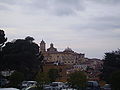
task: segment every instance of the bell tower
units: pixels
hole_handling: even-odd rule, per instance
[[[46,43],[42,40],[40,44],[40,50],[41,52],[45,52],[46,50]]]

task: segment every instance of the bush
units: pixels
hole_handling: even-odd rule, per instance
[[[56,81],[57,77],[58,79],[60,75],[59,74],[59,70],[57,69],[51,69],[48,71],[48,75],[49,77],[51,82],[52,82]]]
[[[68,81],[69,84],[74,88],[85,88],[87,79],[86,74],[85,76],[84,72],[78,71],[79,72],[75,72],[71,74],[70,75]]]
[[[38,83],[39,85],[39,89],[41,87],[42,89],[44,84],[48,84],[50,81],[47,73],[43,72],[38,72],[38,73],[35,78],[35,79]]]
[[[24,74],[20,72],[15,71],[9,78],[10,82],[10,86],[17,88],[18,88],[18,86],[24,79]]]

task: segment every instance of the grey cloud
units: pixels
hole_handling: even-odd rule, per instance
[[[23,12],[28,12],[30,13],[28,14],[37,12],[41,13],[41,10],[49,14],[54,14],[60,16],[66,15],[65,16],[69,15],[73,15],[77,13],[77,12],[81,12],[85,10],[87,6],[85,4],[86,1],[98,3],[105,4],[112,4],[112,5],[120,3],[120,0],[23,0],[25,1],[21,0],[0,0],[0,3],[3,3],[8,4],[12,6],[13,5],[15,5],[21,8]],[[1,9],[5,9],[4,8],[7,10],[7,8],[10,9],[7,7],[4,7],[2,5]]]
[[[50,8],[49,7],[49,5],[53,0],[51,0],[51,1],[50,3],[50,0],[34,0],[30,3],[28,3],[28,7],[34,8],[35,9],[39,9],[37,10],[42,9]]]
[[[65,8],[62,9],[61,7],[60,9],[56,9],[56,12],[53,13],[56,14],[58,16],[64,16],[71,15],[75,14],[74,10],[72,10],[68,8],[64,9]]]
[[[117,16],[110,16],[98,17],[94,18],[95,21],[100,21],[100,22],[104,21],[109,22],[114,22],[119,23],[120,21],[119,15]]]
[[[3,10],[7,11],[12,10],[8,7],[11,5],[15,4],[16,2],[16,0],[0,0],[0,10],[2,10],[3,12]]]
[[[110,5],[115,4],[120,4],[120,0],[91,0],[91,1],[103,4],[112,4]],[[88,1],[89,1],[90,0],[88,0]]]
[[[76,13],[76,11],[83,10],[84,10],[83,0],[45,0],[47,1],[43,0],[36,0],[32,1],[32,3],[28,4],[29,5],[25,7],[33,9],[36,11],[41,12],[39,11],[43,10],[48,13],[54,14],[59,16],[66,15],[72,15]]]
[[[32,0],[28,2],[27,0],[21,1],[23,0],[0,0],[1,4],[2,3],[8,4],[12,6],[13,4],[20,7],[23,11],[28,12],[34,13],[35,12],[39,12],[40,14],[41,10],[43,10],[49,14],[51,13],[59,16],[66,15],[71,15],[76,14],[77,11],[83,10],[85,9],[84,5],[84,1],[82,0]]]
[[[0,0],[0,3],[12,4],[14,4],[19,0]]]
[[[100,17],[101,16],[97,17],[91,18],[87,21],[86,22],[88,23],[79,23],[71,26],[70,29],[72,26],[72,29],[80,31],[78,30],[91,30],[89,29],[94,30],[102,30],[103,31],[108,30],[119,29],[120,31],[120,20],[119,16],[114,17],[112,16],[108,16]]]
[[[15,5],[19,5],[17,6],[24,4],[25,4],[29,1],[25,0],[24,1],[22,0],[0,0],[0,4],[1,3],[9,5],[12,5],[10,6]]]
[[[0,10],[4,11],[5,10],[10,10],[7,6],[1,5],[0,6]]]
[[[57,0],[54,2],[55,8],[54,6],[54,11],[57,15],[61,16],[62,15],[71,15],[76,14],[77,11],[83,11],[85,9],[83,0]]]
[[[5,10],[3,9],[10,11],[16,9],[15,7],[18,7],[24,10],[24,6],[28,5],[27,4],[27,0],[21,1],[23,0],[0,0],[0,2],[1,10]]]
[[[107,30],[116,29],[120,29],[120,20],[119,16],[114,17],[116,16],[112,17],[114,16],[103,16],[105,17],[100,17],[94,18],[94,22],[97,27],[95,28],[102,28],[100,29]],[[101,26],[102,27],[100,27],[100,26]]]
[[[71,26],[73,27],[69,27],[72,28],[74,30],[80,31],[84,30],[82,31],[87,30],[95,30],[104,31],[109,30],[107,31],[115,29],[120,29],[120,24],[114,24],[110,23],[112,24],[104,23],[97,22],[95,23],[82,24],[78,24]]]
[[[54,0],[57,5],[58,6],[63,7],[67,7],[73,9],[79,10],[83,10],[84,8],[84,1],[82,0]]]

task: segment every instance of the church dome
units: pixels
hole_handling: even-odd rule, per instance
[[[67,47],[64,51],[65,52],[74,52],[71,48]]]
[[[57,50],[58,49],[54,48],[54,44],[52,42],[50,45],[50,48],[47,49],[48,52],[57,52]]]

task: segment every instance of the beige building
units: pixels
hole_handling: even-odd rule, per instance
[[[50,49],[49,47],[46,51],[46,43],[42,40],[40,44],[40,51],[43,53],[44,57],[44,62],[52,62],[58,64],[58,63],[63,64],[72,64],[70,65],[77,64],[81,64],[79,63],[84,62],[85,58],[84,60],[84,54],[74,52],[73,50],[69,48],[69,47],[65,49],[65,50],[61,52],[57,51],[57,48],[55,48],[53,43],[50,44]]]

